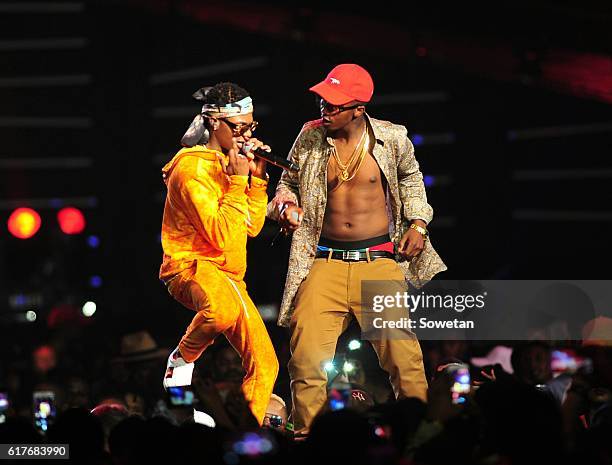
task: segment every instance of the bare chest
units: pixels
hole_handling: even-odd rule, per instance
[[[327,168],[327,183],[328,191],[351,188],[368,189],[377,189],[382,187],[383,177],[380,169],[376,161],[370,152],[367,152],[361,164],[349,167],[345,170],[346,164],[340,165],[334,157],[330,157]],[[351,179],[346,181],[347,177]]]

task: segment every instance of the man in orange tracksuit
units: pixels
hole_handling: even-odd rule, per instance
[[[249,296],[243,279],[246,269],[246,238],[256,236],[264,225],[267,202],[267,178],[265,161],[253,157],[251,150],[261,147],[270,149],[251,136],[257,124],[253,119],[253,105],[247,91],[232,83],[220,83],[213,87],[200,89],[193,96],[204,103],[201,114],[197,115],[183,140],[184,147],[162,170],[168,191],[164,211],[162,230],[163,261],[159,277],[167,286],[169,293],[178,301],[196,313],[179,344],[169,357],[163,387],[190,385],[194,362],[219,334],[224,334],[239,353],[246,373],[242,389],[256,419],[262,423],[278,371],[278,362],[269,336],[258,311]]]

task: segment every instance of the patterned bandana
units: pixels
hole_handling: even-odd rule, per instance
[[[207,116],[219,118],[227,118],[249,114],[253,112],[253,103],[251,97],[246,97],[241,100],[221,106],[214,104],[204,104],[202,108],[202,114]]]
[[[201,113],[196,115],[186,132],[181,139],[181,145],[187,147],[192,147],[199,143],[206,143],[201,140],[206,132],[206,128],[204,118],[206,116],[220,118],[228,118],[236,116],[245,115],[253,112],[253,105],[251,97],[246,97],[239,101],[224,105],[208,104],[203,105]]]

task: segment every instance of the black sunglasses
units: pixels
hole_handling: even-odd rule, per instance
[[[325,112],[327,114],[332,115],[359,107],[364,105],[362,104],[357,104],[349,106],[335,105],[332,104],[323,99],[319,99],[319,106],[320,110]]]

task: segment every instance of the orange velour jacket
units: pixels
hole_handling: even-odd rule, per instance
[[[161,233],[163,256],[159,277],[166,282],[199,260],[206,260],[214,263],[231,278],[237,280],[243,279],[246,269],[246,247],[247,235],[254,238],[261,230],[265,220],[267,201],[267,181],[252,176],[249,186],[248,176],[226,175],[221,164],[227,164],[227,158],[223,153],[208,149],[202,145],[180,150],[162,170],[167,189]]]

